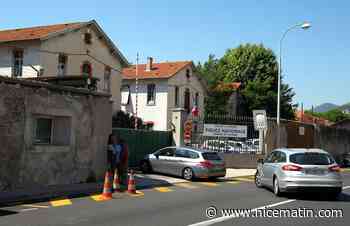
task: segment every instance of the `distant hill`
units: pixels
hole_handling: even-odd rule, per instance
[[[344,110],[350,110],[350,103],[349,103],[342,105],[337,108],[343,111]]]
[[[314,112],[321,113],[326,112],[337,108],[340,106],[330,103],[326,103],[322,104],[318,106],[314,107]]]

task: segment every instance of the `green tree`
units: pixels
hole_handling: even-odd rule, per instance
[[[206,81],[210,90],[214,89],[215,87],[219,82],[219,81],[223,79],[222,73],[219,72],[219,60],[215,58],[215,55],[211,54],[210,54],[207,61],[206,61],[203,65],[199,62],[196,67],[196,70]]]
[[[226,113],[225,107],[227,102],[227,98],[228,93],[218,91],[214,88],[223,80],[223,74],[219,70],[219,60],[215,58],[214,54],[210,54],[207,61],[203,65],[199,62],[196,67],[197,73],[202,76],[205,80],[208,86],[208,95],[205,101],[205,112],[213,114],[221,114]]]
[[[206,63],[199,66],[201,75],[214,87],[221,83],[242,82],[241,91],[243,102],[240,106],[244,115],[251,115],[253,109],[265,109],[270,117],[275,117],[277,108],[277,89],[278,65],[276,57],[271,49],[265,48],[262,44],[258,45],[254,44],[245,44],[232,49],[228,49],[225,54],[221,59],[216,59],[211,55]],[[292,99],[295,94],[292,89],[286,84],[281,84],[281,117],[287,119],[294,119],[294,108],[297,106],[292,104]],[[217,99],[225,97],[225,94],[214,97],[210,95],[211,103],[224,104]],[[206,111],[213,111],[213,106],[206,108]],[[215,109],[221,109],[217,105]]]
[[[308,111],[305,111],[305,113],[307,113],[317,117],[321,117],[326,119],[332,122],[337,122],[346,119],[350,118],[350,115],[342,112],[340,109],[334,109],[329,111],[320,113]]]
[[[121,110],[117,112],[112,116],[112,127],[115,128],[135,128],[135,117]],[[142,119],[138,118],[138,129],[145,129],[145,127],[143,124],[143,123]]]

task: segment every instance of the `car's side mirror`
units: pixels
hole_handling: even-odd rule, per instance
[[[264,159],[258,159],[257,162],[258,163],[264,164]]]

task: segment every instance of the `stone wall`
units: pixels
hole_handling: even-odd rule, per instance
[[[63,87],[42,83],[0,77],[0,191],[9,191],[17,189],[43,189],[49,185],[62,185],[82,183],[89,181],[102,180],[106,165],[106,145],[108,136],[111,131],[111,120],[112,106],[109,95],[92,92],[82,89],[76,89],[68,87]],[[35,144],[34,140],[35,128],[35,121],[38,117],[45,117],[53,119],[53,136],[61,136],[59,140],[65,139],[67,143]],[[54,128],[59,126],[64,129],[56,133]],[[63,124],[58,119],[66,119]]]
[[[328,151],[336,160],[340,165],[342,162],[343,155],[350,152],[350,132],[349,130],[315,125],[289,121],[282,121],[280,128],[281,147],[294,148],[319,148]],[[224,160],[227,168],[255,168],[257,164],[257,159],[265,157],[262,155],[242,154],[228,153],[220,153]],[[278,128],[276,123],[272,121],[269,121],[269,128],[267,131],[265,139],[266,149],[266,153],[269,153],[273,150],[278,147],[277,143],[278,135]],[[303,127],[302,132],[300,131],[300,127]]]
[[[315,148],[320,148],[325,150],[331,153],[339,164],[341,162],[344,153],[349,153],[350,151],[350,131],[345,129],[341,129],[329,127],[320,126],[316,126],[315,129],[315,136],[314,134],[315,140],[315,145],[314,143]]]

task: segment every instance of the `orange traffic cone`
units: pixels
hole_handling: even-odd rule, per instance
[[[116,168],[115,170],[113,184],[113,189],[116,191],[120,192],[121,190],[121,188],[119,180],[118,170]]]
[[[107,171],[105,177],[104,185],[103,190],[102,197],[105,199],[111,199],[112,197],[112,186],[110,180],[111,176],[112,176],[110,171]]]
[[[128,183],[128,193],[132,194],[136,194],[136,189],[134,177],[134,173],[133,170],[130,170],[129,178]]]

